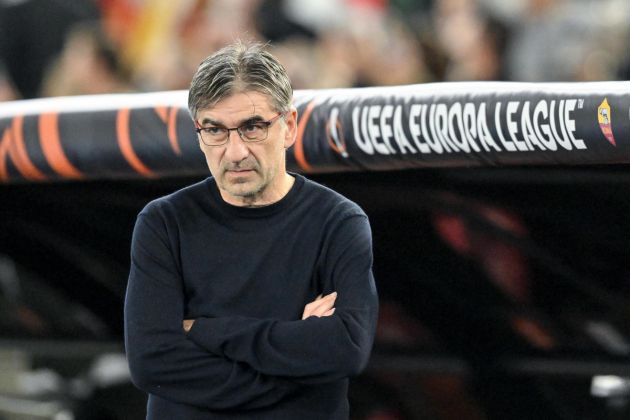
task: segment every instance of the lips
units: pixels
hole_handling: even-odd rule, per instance
[[[253,172],[253,169],[233,169],[231,170],[227,170],[227,172],[235,173],[239,174],[240,173],[246,173]]]
[[[229,169],[224,172],[227,176],[232,178],[245,177],[249,176],[255,172],[253,169]]]

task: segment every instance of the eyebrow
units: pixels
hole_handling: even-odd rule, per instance
[[[244,125],[258,122],[265,121],[263,117],[259,115],[256,115],[240,121],[235,127],[240,127]],[[215,126],[226,127],[226,125],[219,121],[209,118],[205,118],[198,123],[202,126],[206,126],[211,125]]]

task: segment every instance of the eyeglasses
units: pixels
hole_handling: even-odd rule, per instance
[[[219,146],[227,144],[231,130],[235,130],[243,141],[251,143],[263,141],[267,138],[269,127],[278,119],[286,114],[283,112],[266,121],[255,121],[247,122],[238,127],[230,128],[219,126],[196,127],[196,130],[204,144],[208,146]]]

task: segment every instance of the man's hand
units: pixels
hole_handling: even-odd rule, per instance
[[[333,292],[325,296],[320,295],[312,302],[305,306],[302,318],[303,320],[311,316],[323,317],[332,315],[335,311],[334,304],[337,296],[337,292]],[[183,322],[183,328],[186,333],[188,333],[192,327],[195,321],[194,319],[185,319]]]
[[[305,306],[303,314],[302,319],[303,320],[311,316],[324,317],[332,315],[335,310],[334,305],[337,295],[337,291],[325,296],[319,295],[314,301],[309,303]]]
[[[183,320],[183,328],[186,333],[188,333],[192,327],[195,321],[194,319],[185,319],[187,320]]]

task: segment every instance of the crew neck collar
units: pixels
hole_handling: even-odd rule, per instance
[[[253,207],[237,206],[226,202],[222,197],[215,179],[212,177],[207,177],[206,184],[210,192],[217,207],[222,211],[238,217],[251,218],[255,218],[266,217],[276,213],[290,206],[295,200],[296,196],[301,189],[305,181],[304,177],[298,174],[292,173],[288,173],[296,179],[287,194],[279,200],[271,204],[257,207]]]

